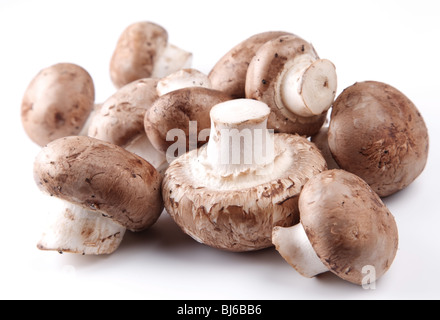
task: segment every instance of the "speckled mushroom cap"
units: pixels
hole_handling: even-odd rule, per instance
[[[98,212],[112,219],[129,230],[134,231],[141,231],[154,224],[163,210],[163,204],[161,194],[161,176],[152,165],[143,159],[115,145],[88,137],[66,137],[54,141],[43,148],[36,158],[34,165],[34,178],[36,183],[41,190],[52,195],[90,210]]]
[[[124,147],[140,134],[145,134],[144,125],[144,119],[146,111],[150,108],[158,97],[156,90],[157,79],[147,78],[134,81],[124,86],[104,102],[96,111],[89,128],[88,136],[105,141]]]
[[[70,63],[58,63],[42,70],[35,76],[28,86],[23,97],[21,108],[21,116],[23,127],[30,139],[42,147],[52,141],[62,137],[79,134],[94,107],[95,91],[93,81],[91,77],[87,71],[78,65]]]
[[[163,183],[163,196],[166,209],[181,228],[185,232],[198,241],[213,247],[235,252],[256,250],[272,246],[271,237],[273,227],[278,225],[289,226],[298,222],[298,197],[302,187],[310,177],[326,169],[325,161],[316,147],[306,139],[300,136],[284,134],[275,134],[276,158],[274,165],[274,171],[269,174],[253,177],[245,176],[240,180],[231,182],[226,179],[217,179],[213,174],[206,171],[201,164],[206,157],[206,146],[188,153],[175,160],[166,171]]]
[[[268,41],[259,48],[252,60],[247,70],[246,83],[245,89],[246,93],[246,98],[255,99],[266,103],[270,107],[272,111],[268,121],[268,128],[274,129],[276,132],[293,133],[301,135],[310,136],[316,134],[324,123],[327,115],[327,110],[319,114],[305,117],[295,114],[286,107],[281,97],[283,79],[288,71],[292,69],[298,58],[305,56],[318,60],[319,58],[315,50],[311,44],[298,36],[291,34],[287,34]],[[324,87],[326,82],[323,80],[323,89],[328,90],[329,88]]]
[[[300,219],[305,231],[314,250],[322,262],[329,270],[345,280],[360,285],[365,274],[361,273],[364,266],[374,266],[377,280],[389,269],[395,257],[398,247],[398,230],[393,216],[378,196],[365,181],[355,175],[343,170],[336,169],[325,171],[316,175],[307,182],[302,191],[299,200]]]
[[[359,176],[369,184],[382,198],[405,188],[419,176],[424,169],[428,158],[429,140],[427,127],[420,113],[414,104],[402,93],[390,85],[374,81],[357,83],[345,89],[336,100],[333,106],[328,135],[328,143],[333,157],[341,168]]]
[[[235,99],[245,97],[245,85],[247,69],[251,61],[259,47],[269,40],[289,33],[281,31],[269,31],[256,34],[246,39],[235,46],[229,51],[217,62],[208,75],[214,89],[225,92],[230,95]]]

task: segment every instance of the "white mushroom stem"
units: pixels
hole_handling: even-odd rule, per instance
[[[151,77],[154,78],[163,78],[170,74],[182,69],[191,67],[192,61],[192,53],[186,51],[172,44],[168,44],[161,54],[159,53],[155,62],[154,65]]]
[[[102,254],[109,254],[115,251],[119,246],[125,233],[126,229],[109,218],[105,217],[100,213],[86,209],[63,200],[58,200],[61,202],[54,208],[55,212],[49,212],[49,219],[51,220],[47,229],[43,234],[36,247],[42,250],[51,250],[61,252],[66,252],[95,255]]]
[[[279,89],[277,99],[286,109],[299,116],[308,117],[319,115],[328,110],[334,100],[337,87],[337,79],[335,67],[329,60],[321,59],[317,59],[311,55],[304,54],[298,56],[289,63],[286,64],[286,71],[280,76],[277,84]]]
[[[317,255],[312,246],[301,223],[291,227],[274,227],[272,235],[272,241],[280,255],[303,276],[311,278],[321,273],[329,271],[327,267],[323,264]]]
[[[221,176],[226,177],[253,172],[260,174],[268,169],[273,169],[273,165],[275,154],[274,137],[267,128],[267,121],[270,111],[269,107],[264,103],[259,101],[248,99],[237,99],[221,103],[215,106],[211,109],[211,128],[210,137],[207,148],[207,159],[214,171],[218,172]]]
[[[182,69],[167,76],[158,81],[156,88],[158,96],[162,96],[169,92],[184,88],[191,87],[199,87],[212,88],[211,82],[207,75],[195,69]]]
[[[168,163],[165,155],[160,152],[155,148],[154,148],[146,134],[141,134],[124,147],[128,151],[129,151],[139,156],[147,161],[152,165],[160,172],[164,172],[168,166]]]

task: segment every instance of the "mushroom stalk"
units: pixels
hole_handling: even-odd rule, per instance
[[[150,140],[146,134],[141,134],[128,143],[124,148],[129,151],[141,157],[146,160],[156,168],[160,172],[164,172],[168,165],[166,157],[151,144]]]
[[[285,228],[283,227],[275,227],[272,236],[272,240],[275,245],[277,250],[285,260],[297,270],[303,276],[311,278],[321,273],[329,271],[327,267],[320,260],[312,246],[305,232],[303,225],[300,223],[290,227]]]
[[[279,89],[276,98],[278,102],[290,111],[299,116],[308,117],[319,115],[327,111],[333,102],[337,86],[337,79],[335,67],[329,60],[323,59],[317,59],[312,55],[304,54],[298,56],[289,63],[279,78],[277,85]]]
[[[109,254],[115,251],[119,246],[127,229],[99,213],[92,210],[88,210],[64,200],[60,200],[59,204],[55,209],[56,212],[51,212],[49,217],[51,220],[47,229],[43,234],[37,246],[40,250],[51,250],[61,252],[66,252],[86,254]]]
[[[184,50],[172,44],[167,44],[167,45],[162,53],[158,55],[157,59],[154,65],[151,77],[154,78],[163,78],[170,74],[182,69],[191,67],[192,61],[192,53]]]
[[[236,99],[227,103],[211,112],[211,128],[210,137],[207,148],[207,160],[214,170],[224,177],[234,176],[255,171],[257,175],[273,168],[275,153],[275,148],[273,135],[267,128],[267,121],[270,111],[266,104],[254,100],[246,99]]]

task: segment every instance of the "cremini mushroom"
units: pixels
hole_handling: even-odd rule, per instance
[[[163,203],[161,195],[161,176],[153,166],[143,159],[118,146],[85,136],[61,138],[52,142],[42,149],[34,161],[34,174],[35,182],[42,191],[62,200],[64,204],[60,211],[54,214],[52,224],[42,237],[38,244],[38,249],[87,254],[108,254],[114,252],[118,247],[126,230],[135,231],[142,231],[152,226],[157,220],[163,210]]]
[[[24,94],[21,107],[21,114],[22,124],[28,136],[38,145],[43,146],[52,141],[65,136],[78,135],[81,131],[87,120],[94,106],[95,92],[93,80],[90,75],[84,68],[72,63],[59,63],[43,69],[32,79]]]
[[[146,112],[144,126],[147,134],[153,146],[158,150],[164,154],[168,153],[167,158],[174,158],[174,152],[180,150],[184,149],[183,153],[206,143],[206,139],[198,136],[204,130],[209,129],[211,124],[209,114],[212,107],[217,104],[232,99],[229,95],[220,91],[203,87],[187,87],[181,89],[175,90],[161,96],[156,100],[151,108]],[[177,144],[176,150],[170,151],[169,149],[173,144]],[[195,125],[194,130],[190,129],[191,124]],[[174,141],[177,136],[178,140]]]
[[[313,46],[298,36],[290,34],[281,36],[266,42],[258,50],[249,65],[247,70],[245,91],[247,98],[259,100],[268,104],[272,111],[268,121],[268,127],[273,129],[277,132],[294,133],[307,136],[315,135],[324,123],[328,110],[335,98],[337,86],[337,79],[335,67],[329,60],[319,58]]]
[[[330,271],[345,280],[358,285],[366,284],[364,279],[368,276],[368,281],[373,282],[381,277],[390,267],[395,257],[398,247],[398,229],[393,216],[375,192],[360,177],[343,170],[335,169],[322,172],[312,177],[305,185],[299,198],[300,223],[289,228],[277,227],[273,228],[273,242],[283,258],[301,274],[306,277],[313,277],[321,273]],[[374,280],[364,270],[374,270]]]
[[[269,31],[256,34],[246,39],[235,46],[226,53],[214,66],[208,75],[214,89],[225,92],[235,98],[245,98],[245,85],[247,69],[258,48],[269,40],[289,33],[282,31]]]
[[[324,159],[326,160],[328,169],[339,169],[339,166],[334,159],[331,153],[330,149],[328,145],[328,126],[324,125],[319,131],[317,134],[311,137],[311,141],[316,145],[323,155]]]
[[[211,135],[208,143],[197,150],[193,150],[176,159],[165,172],[162,190],[166,209],[183,231],[198,241],[212,247],[232,251],[248,251],[261,249],[271,246],[272,227],[277,226],[289,226],[298,221],[298,198],[301,188],[310,177],[326,169],[325,161],[317,148],[305,138],[296,135],[284,134],[271,134],[265,126],[271,109],[265,104],[251,99],[236,99],[218,104],[211,109]]]
[[[158,96],[161,96],[172,91],[175,91],[182,88],[193,87],[199,87],[212,88],[210,80],[208,76],[202,72],[196,69],[192,68],[188,68],[179,70],[159,80],[157,84],[157,92]]]
[[[330,150],[337,163],[341,168],[357,175],[367,182],[381,197],[385,197],[405,188],[415,180],[423,171],[427,162],[429,146],[428,130],[422,116],[415,105],[402,93],[395,88],[385,83],[373,81],[358,82],[345,89],[338,97],[333,105],[328,135],[328,142]]]
[[[158,80],[151,78],[147,78],[134,81],[126,85],[121,88],[104,102],[101,106],[97,108],[89,125],[88,136],[120,146],[140,156],[149,162],[160,171],[166,169],[167,163],[164,155],[156,150],[152,145],[146,134],[144,127],[144,119],[146,111],[150,108],[158,97],[156,91],[156,87]]]
[[[136,80],[150,77],[155,78],[162,78],[174,72],[183,68],[189,68],[192,62],[192,53],[186,51],[172,44],[168,43],[168,33],[163,27],[151,22],[143,21],[132,24],[125,29],[119,39],[110,62],[110,72],[111,78],[115,86],[119,88],[127,84]]]

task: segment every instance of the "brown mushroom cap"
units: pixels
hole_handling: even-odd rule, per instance
[[[222,179],[218,180],[205,174],[198,174],[202,160],[198,161],[199,157],[206,157],[206,146],[188,153],[175,160],[166,171],[163,183],[163,197],[166,209],[180,227],[188,234],[198,241],[213,247],[230,251],[245,251],[256,250],[272,246],[271,238],[273,226],[289,226],[298,222],[298,197],[302,187],[310,177],[326,169],[325,161],[316,147],[306,139],[300,136],[284,134],[275,134],[275,146],[277,151],[274,172],[265,176],[258,176],[254,182],[252,176],[245,176],[240,183],[234,180]]]
[[[139,79],[151,77],[153,70],[155,61],[157,54],[165,49],[168,41],[168,33],[164,28],[154,23],[145,21],[132,24],[125,29],[121,35],[118,41],[110,63],[110,72],[111,78],[115,86],[119,88],[129,83]]]
[[[374,266],[377,280],[390,268],[398,248],[398,230],[393,216],[375,192],[371,189],[367,183],[357,176],[346,171],[336,169],[322,172],[311,178],[304,187],[299,198],[299,206],[301,222],[313,248],[322,262],[329,270],[345,280],[360,285],[365,276],[362,272],[363,266]]]
[[[140,231],[149,227],[155,223],[164,208],[161,195],[161,176],[152,165],[143,159],[115,145],[88,137],[78,137],[62,138],[52,142],[43,149],[36,158],[34,165],[34,176],[36,183],[40,189],[52,195],[80,206],[103,214],[131,231]]]
[[[380,196],[385,197],[405,188],[419,176],[424,169],[427,161],[429,145],[429,140],[427,128],[421,115],[414,104],[402,93],[396,89],[384,83],[372,81],[367,81],[354,84],[342,92],[334,103],[330,121],[328,142],[332,155],[340,167],[359,176],[369,184]]]
[[[166,153],[168,149],[175,141],[167,141],[167,133],[171,130],[176,129],[180,129],[185,132],[187,145],[187,150],[189,150],[189,121],[197,121],[197,136],[204,129],[209,129],[211,124],[209,114],[212,107],[217,104],[231,99],[231,97],[225,93],[212,89],[200,87],[189,87],[170,92],[158,98],[150,109],[146,112],[144,125],[148,136],[153,146],[161,152]],[[199,147],[207,141],[200,141],[198,145]]]
[[[327,110],[321,114],[309,117],[305,117],[294,114],[286,108],[276,99],[277,93],[280,89],[278,86],[279,78],[283,76],[287,64],[300,55],[309,55],[317,59],[319,58],[315,50],[311,44],[296,35],[289,34],[278,37],[268,41],[259,48],[252,60],[247,70],[246,83],[246,97],[264,102],[269,105],[272,111],[268,121],[268,128],[274,129],[276,132],[295,133],[302,135],[309,136],[316,134],[324,123],[327,115]]]
[[[146,111],[150,108],[158,97],[156,90],[157,79],[147,78],[134,81],[124,86],[104,102],[96,111],[91,122],[88,135],[91,137],[105,141],[124,147],[134,139],[140,135],[145,135],[144,124],[144,119]]]
[[[78,65],[70,63],[59,63],[46,68],[40,71],[32,80],[26,90],[22,101],[21,110],[21,116],[23,127],[30,138],[39,145],[43,146],[52,141],[62,137],[79,134],[94,106],[95,92],[93,81],[91,77],[87,71]]]
[[[245,98],[245,85],[247,69],[258,48],[266,42],[272,39],[290,33],[279,31],[271,31],[257,34],[252,36],[238,44],[228,52],[217,62],[208,75],[214,89],[225,92],[235,98]]]
[[[332,155],[328,145],[328,126],[323,126],[316,135],[315,135],[311,137],[311,141],[315,144],[322,153],[327,163],[328,170],[329,169],[339,169],[339,167]]]

